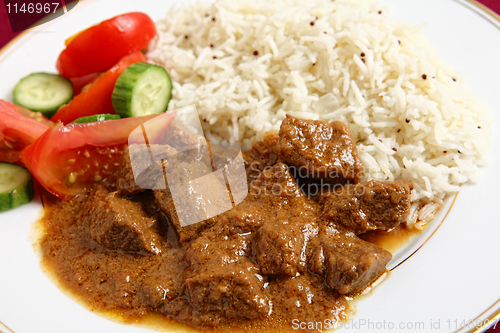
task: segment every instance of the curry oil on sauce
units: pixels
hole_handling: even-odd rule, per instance
[[[138,316],[130,316],[126,311],[104,310],[94,304],[93,300],[86,297],[64,283],[57,274],[55,265],[43,254],[42,243],[52,225],[57,222],[51,221],[50,218],[58,208],[60,201],[46,192],[41,195],[44,208],[44,215],[34,226],[33,230],[38,235],[37,240],[36,251],[41,257],[42,267],[45,272],[64,293],[93,312],[115,322],[143,327],[160,332],[226,332],[230,333],[245,332],[258,332],[262,333],[279,332],[288,333],[300,331],[305,332],[318,332],[322,330],[312,329],[298,329],[292,323],[291,319],[280,318],[275,316],[254,321],[235,320],[230,324],[199,330],[184,324],[179,323],[158,312],[149,311]],[[419,231],[411,230],[403,226],[399,226],[389,232],[385,231],[372,231],[360,236],[365,240],[380,246],[393,253],[400,247],[418,235]],[[346,309],[344,313],[344,320],[350,319],[354,314],[353,309]],[[363,297],[371,292],[365,292],[353,298]],[[377,283],[388,275],[384,275]],[[71,211],[77,208],[70,208],[66,206]],[[351,300],[352,296],[347,298]]]
[[[357,236],[366,241],[374,244],[385,249],[393,254],[400,248],[414,239],[422,232],[415,228],[407,228],[405,224],[401,224],[389,231],[379,230],[370,231]]]

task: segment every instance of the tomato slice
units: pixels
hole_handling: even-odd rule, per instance
[[[53,123],[38,112],[33,112],[11,103],[0,100],[0,162],[20,163],[20,156],[22,151],[45,132]]]
[[[114,66],[101,76],[86,90],[79,94],[67,104],[61,107],[51,119],[53,122],[61,121],[65,124],[82,117],[98,114],[116,114],[112,105],[112,101],[111,97],[116,81],[122,72],[130,65],[137,62],[143,62],[147,60],[141,52],[137,52],[124,57]]]
[[[100,73],[94,73],[82,77],[74,78],[69,78],[72,83],[73,87],[74,95],[79,95],[83,88],[84,88],[88,85],[89,85],[95,82],[99,77]]]
[[[131,133],[147,121],[155,118],[154,123],[164,131],[155,131],[154,135],[160,137],[174,118],[176,113],[165,113],[133,118],[128,118],[81,124],[70,124],[65,126],[59,123],[48,130],[22,153],[22,161],[42,186],[51,193],[65,200],[80,194],[91,188],[93,184],[115,173],[120,165],[121,155],[127,144]]]
[[[81,77],[90,74],[108,70],[124,56],[145,49],[151,40],[156,34],[156,29],[153,21],[145,14],[137,12],[123,14],[102,22],[79,33],[68,40],[66,48],[59,56],[56,66],[60,74],[69,78]]]

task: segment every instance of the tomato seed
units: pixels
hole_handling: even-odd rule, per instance
[[[73,172],[68,175],[67,180],[69,184],[73,184],[76,183],[77,177],[77,175]]]

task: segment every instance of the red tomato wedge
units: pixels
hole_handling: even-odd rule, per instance
[[[92,187],[94,183],[114,174],[120,166],[122,152],[127,145],[130,135],[136,128],[140,128],[145,122],[154,118],[155,127],[152,131],[148,131],[148,135],[152,139],[148,142],[155,142],[164,132],[175,117],[175,113],[159,114],[141,117],[120,119],[82,124],[70,124],[66,126],[59,123],[48,130],[22,153],[22,161],[41,185],[49,192],[64,200],[71,198],[84,192]]]
[[[11,103],[0,100],[0,162],[20,163],[20,156],[22,151],[44,133],[53,123],[39,113],[30,111]]]
[[[100,73],[94,73],[82,77],[74,78],[70,78],[70,80],[73,86],[73,90],[75,95],[79,95],[83,88],[84,88],[94,82],[99,78]]]
[[[90,74],[98,72],[106,71],[119,61],[124,56],[145,49],[151,40],[156,34],[156,29],[153,21],[145,14],[137,12],[123,14],[102,22],[85,30],[70,38],[67,42],[67,47],[59,56],[56,66],[60,74],[69,78],[81,77]]]
[[[10,104],[17,112],[23,116],[25,116],[34,120],[38,122],[46,125],[49,127],[55,124],[40,112],[37,112],[26,109],[18,105],[0,100],[1,101]]]
[[[116,114],[112,105],[112,101],[111,97],[116,81],[122,72],[130,65],[134,63],[147,61],[145,57],[141,52],[137,52],[124,57],[114,66],[97,79],[88,89],[82,92],[67,104],[61,107],[51,119],[53,122],[61,121],[65,124],[69,123],[79,118],[99,114]]]

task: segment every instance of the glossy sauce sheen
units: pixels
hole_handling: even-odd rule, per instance
[[[45,215],[42,222],[44,233],[41,243],[44,267],[55,276],[61,286],[90,308],[127,322],[158,323],[158,318],[170,319],[202,330],[227,331],[295,332],[293,322],[345,321],[349,312],[348,297],[360,292],[383,273],[391,256],[389,252],[358,237],[350,230],[327,220],[332,213],[324,211],[321,201],[308,199],[298,186],[287,165],[280,161],[277,145],[279,139],[277,134],[267,134],[263,142],[255,143],[252,149],[244,154],[250,195],[234,208],[207,221],[184,237],[179,238],[178,226],[166,210],[169,206],[168,193],[148,191],[126,195],[126,187],[117,189],[115,180],[102,183],[90,194],[65,203],[44,194]],[[384,190],[377,195],[382,198],[390,184],[383,184]],[[285,190],[278,194],[273,192],[276,185]],[[371,233],[371,243],[378,237]]]

